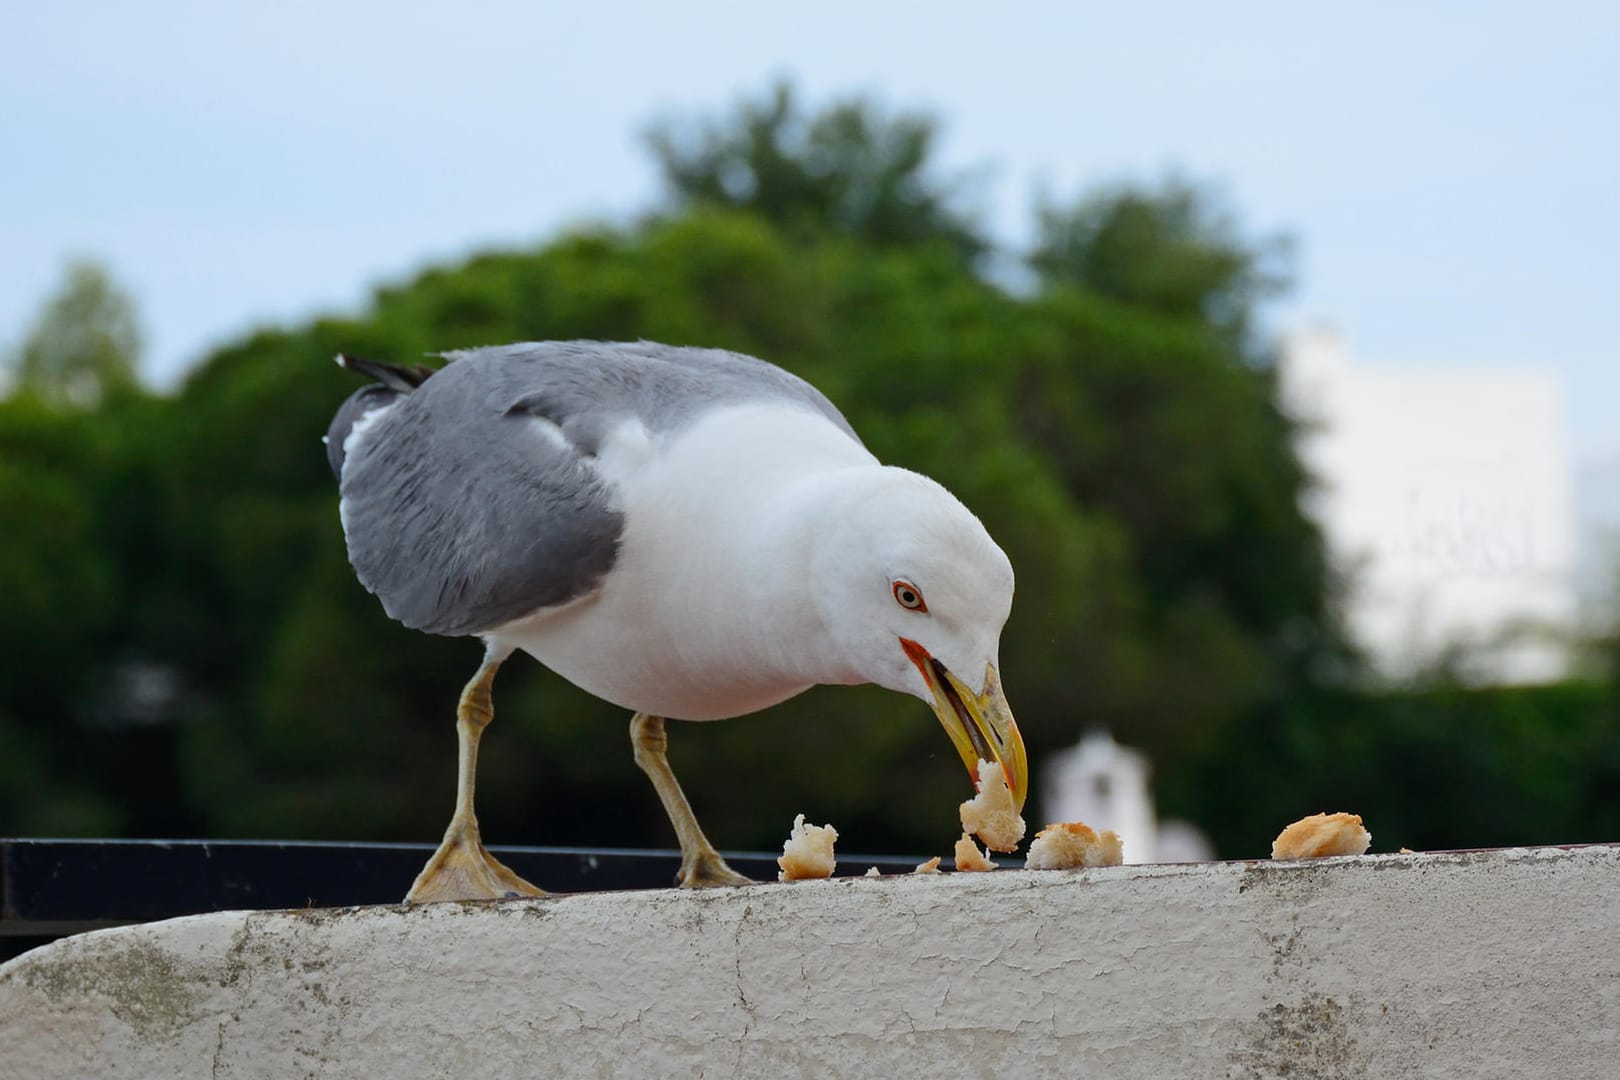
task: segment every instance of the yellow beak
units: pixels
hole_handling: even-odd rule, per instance
[[[1028,765],[1024,744],[1000,685],[999,676],[993,665],[987,665],[983,691],[974,692],[923,647],[910,639],[901,638],[900,642],[908,657],[919,670],[933,695],[933,709],[971,775],[977,780],[978,761],[984,759],[1002,767],[1016,807],[1022,810],[1028,790]]]

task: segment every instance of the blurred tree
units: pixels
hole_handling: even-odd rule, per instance
[[[879,457],[937,475],[987,521],[1018,567],[1022,587],[1002,652],[1007,685],[1037,757],[1101,720],[1163,756],[1186,757],[1288,678],[1280,667],[1289,619],[1323,622],[1322,581],[1311,574],[1315,535],[1299,517],[1287,443],[1258,435],[1273,423],[1265,380],[1204,334],[1072,288],[1021,300],[986,283],[944,246],[881,247],[833,231],[797,233],[745,212],[695,209],[680,217],[566,236],[537,251],[486,254],[382,291],[365,318],[255,336],[216,354],[187,381],[155,440],[166,551],[148,555],[135,609],[146,613],[142,641],[187,676],[183,787],[215,831],[256,835],[435,836],[452,792],[450,706],[469,668],[469,643],[416,635],[389,622],[348,573],[318,440],[333,407],[354,385],[330,372],[334,351],[398,357],[510,339],[588,337],[699,342],[761,354],[810,378],[837,399]],[[824,689],[746,723],[675,730],[673,755],[723,844],[768,846],[796,810],[811,808],[877,847],[916,847],[951,831],[963,776],[926,708],[883,692]],[[667,827],[625,748],[625,717],[530,665],[511,665],[496,692],[502,720],[487,745],[484,816],[492,836],[531,836],[522,823],[566,817],[582,823],[564,840],[645,843]],[[767,789],[720,779],[754,774],[783,761]],[[557,762],[541,785],[528,782],[541,761]],[[811,747],[795,734],[810,724],[822,735]]]
[[[94,543],[95,512],[84,495],[105,463],[102,443],[84,414],[57,412],[29,395],[0,402],[0,601],[0,743],[0,826],[45,833],[116,830],[122,822],[105,797],[75,769],[73,744],[83,733],[74,722],[89,703],[85,680],[114,617],[115,581],[110,557]]]
[[[1207,190],[1173,178],[1154,189],[1123,187],[1099,190],[1065,206],[1045,199],[1037,210],[1038,240],[1030,261],[1045,283],[1070,285],[1165,317],[1211,326],[1232,343],[1248,346],[1257,304],[1287,289],[1291,243],[1285,236],[1243,239],[1233,216]]]
[[[791,231],[827,230],[855,237],[879,247],[939,243],[970,262],[989,247],[975,221],[953,206],[961,190],[930,175],[927,167],[937,139],[936,123],[922,115],[883,116],[871,104],[857,100],[838,103],[814,115],[804,114],[790,85],[783,81],[762,98],[744,102],[724,121],[664,122],[646,135],[677,208],[712,206],[750,210]]]
[[[1285,286],[1274,256],[1286,246],[1280,240],[1245,241],[1232,215],[1215,208],[1211,197],[1193,186],[1173,181],[1157,191],[1115,190],[1083,199],[1067,210],[1041,209],[1041,242],[1032,258],[1045,286],[1031,306],[1063,329],[1021,373],[1015,407],[1024,433],[1053,465],[1075,503],[1114,516],[1129,539],[1137,619],[1153,660],[1094,717],[1155,756],[1163,780],[1174,784],[1180,765],[1232,731],[1258,703],[1289,695],[1354,662],[1337,628],[1334,590],[1320,533],[1300,508],[1309,482],[1293,451],[1293,425],[1277,407],[1271,373],[1250,337],[1257,303]]]
[[[1264,857],[1271,838],[1289,821],[1310,812],[1345,810],[1361,813],[1374,836],[1375,850],[1428,850],[1609,840],[1620,833],[1620,706],[1610,685],[1574,682],[1554,686],[1471,689],[1452,687],[1379,693],[1307,688],[1256,711],[1247,725],[1247,738],[1226,740],[1211,746],[1161,798],[1161,811],[1179,816],[1191,812],[1209,829],[1221,851],[1232,857]]]
[[[135,388],[140,343],[132,302],[101,265],[88,261],[70,263],[63,283],[48,301],[15,358],[15,380],[18,388],[58,407],[93,408],[107,396]]]

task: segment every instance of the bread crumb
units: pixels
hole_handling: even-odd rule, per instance
[[[1415,854],[1416,852],[1412,849],[1405,847],[1401,847],[1398,852],[1399,854],[1406,855]]]
[[[963,836],[956,842],[954,852],[954,862],[956,870],[976,872],[996,870],[999,865],[991,861],[980,852],[969,833],[964,832]]]
[[[1048,870],[1122,865],[1123,860],[1122,844],[1117,834],[1110,830],[1099,833],[1081,822],[1051,823],[1036,834],[1027,853],[1025,869]]]
[[[941,861],[940,857],[936,856],[927,861],[917,865],[912,874],[940,874],[939,865]]]
[[[783,881],[807,879],[829,878],[835,869],[834,846],[839,834],[830,824],[826,826],[805,825],[805,816],[801,813],[796,816],[789,838],[784,844],[782,856],[777,859],[780,868],[779,879]]]
[[[1320,813],[1306,817],[1287,826],[1273,843],[1272,858],[1279,860],[1292,860],[1364,854],[1370,845],[1371,835],[1364,829],[1361,816],[1340,812],[1332,814]]]
[[[874,866],[869,868],[863,876],[867,878],[876,878],[881,876],[881,873],[878,867]]]
[[[974,798],[960,804],[960,817],[965,832],[976,835],[993,851],[1014,852],[1026,832],[1025,822],[1017,811],[1003,771],[1000,766],[981,759],[977,765],[978,792]]]

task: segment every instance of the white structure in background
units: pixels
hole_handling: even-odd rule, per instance
[[[1110,829],[1120,834],[1126,863],[1197,862],[1213,859],[1213,849],[1203,834],[1190,824],[1174,821],[1156,822],[1149,787],[1149,765],[1144,754],[1117,744],[1108,732],[1099,729],[1088,732],[1077,746],[1053,755],[1043,769],[1042,808],[1046,822],[1083,822],[1099,831]]]
[[[1528,683],[1554,680],[1566,674],[1577,616],[1575,511],[1561,389],[1555,378],[1535,372],[1446,366],[1421,368],[1366,366],[1350,362],[1336,333],[1318,330],[1295,335],[1285,345],[1279,380],[1283,404],[1305,427],[1298,450],[1319,486],[1309,507],[1325,534],[1332,559],[1349,582],[1346,615],[1350,631],[1382,673],[1397,678],[1413,674],[1446,656],[1458,660],[1463,675],[1482,683]]]
[[[1605,635],[1620,631],[1620,455],[1612,454],[1582,462],[1577,471],[1577,484],[1580,527],[1577,567],[1577,588],[1582,606],[1582,623],[1592,635]]]

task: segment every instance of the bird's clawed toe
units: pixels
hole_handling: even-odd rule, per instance
[[[753,880],[735,871],[715,851],[698,852],[684,859],[675,882],[682,888],[698,888],[754,884]]]
[[[470,830],[452,831],[419,874],[406,897],[408,903],[425,903],[443,901],[488,900],[541,897],[550,895],[523,879],[499,861],[484,848],[473,826]]]

